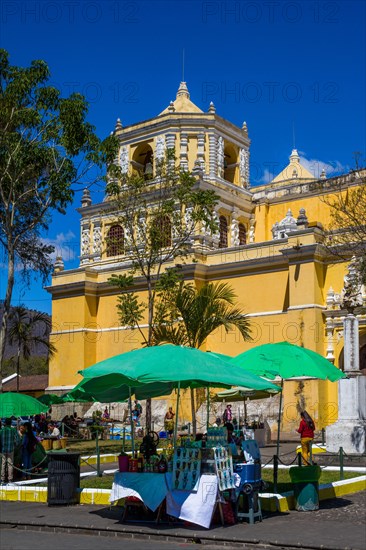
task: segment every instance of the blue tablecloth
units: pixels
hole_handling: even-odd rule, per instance
[[[110,502],[114,502],[120,499],[133,496],[139,498],[147,507],[153,511],[157,509],[166,496],[168,492],[165,475],[154,473],[144,473],[116,472],[114,478],[110,500]]]
[[[178,490],[172,490],[172,473],[163,474],[151,473],[123,473],[117,472],[115,475],[111,493],[110,502],[114,502],[120,499],[132,496],[139,498],[149,508],[154,511],[158,508],[162,501],[166,498],[166,509],[168,514],[172,516],[204,527],[209,528],[212,516],[217,499],[218,493],[218,484],[216,475],[204,474],[200,476],[198,490],[194,492]]]

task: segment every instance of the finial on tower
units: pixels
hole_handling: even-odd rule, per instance
[[[123,127],[121,122],[120,118],[117,118],[116,124],[115,127],[115,132],[119,130],[122,130]]]
[[[292,152],[289,158],[291,164],[300,162],[300,157],[298,153],[297,149],[293,148],[295,149],[292,149]]]
[[[168,107],[168,111],[171,113],[175,112],[175,108],[174,103],[175,102],[171,101]]]
[[[248,130],[246,121],[244,121],[242,125],[242,129],[243,133],[248,134]]]
[[[184,96],[188,98],[189,100],[190,96],[186,82],[182,81],[180,84],[180,85],[177,92],[177,98],[180,96]]]
[[[211,101],[210,103],[208,112],[211,113],[216,113],[216,109],[213,102]]]

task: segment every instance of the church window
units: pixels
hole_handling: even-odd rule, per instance
[[[227,218],[224,216],[220,216],[219,221],[219,231],[220,233],[219,248],[227,248],[228,246],[228,225]]]
[[[172,228],[170,218],[166,215],[161,215],[163,216],[156,217],[153,224],[151,228],[151,236],[154,243],[156,249],[166,248],[172,245]]]
[[[244,225],[245,224],[239,223],[238,227],[239,231],[239,245],[241,246],[245,245],[247,240],[246,229]]]
[[[116,224],[111,227],[108,232],[107,237],[107,256],[109,257],[121,255],[124,253],[124,231],[121,225]]]

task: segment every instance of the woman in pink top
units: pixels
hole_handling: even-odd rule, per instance
[[[301,419],[300,425],[297,430],[301,438],[302,456],[306,465],[311,465],[310,453],[311,443],[314,438],[314,434],[315,426],[314,422],[310,416],[305,410],[300,413]]]

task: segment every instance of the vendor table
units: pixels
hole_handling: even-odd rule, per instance
[[[199,484],[196,491],[184,491],[172,490],[172,473],[163,474],[147,473],[124,473],[116,472],[111,494],[110,501],[112,503],[120,499],[133,496],[138,498],[149,508],[154,512],[166,497],[166,511],[168,515],[208,528],[210,527],[211,521],[215,506],[218,500],[218,484],[216,475],[208,474],[200,475]]]

